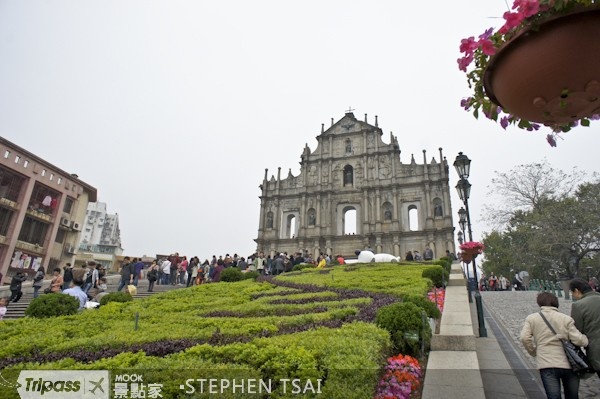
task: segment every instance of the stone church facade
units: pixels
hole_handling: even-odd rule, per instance
[[[383,131],[378,127],[377,116],[373,125],[357,119],[350,110],[339,120],[326,130],[322,127],[315,150],[311,151],[307,143],[301,156],[301,170],[299,176],[293,176],[290,169],[286,177],[281,178],[281,167],[269,180],[267,168],[261,186],[261,205],[257,244],[257,250],[271,255],[278,252],[311,254],[315,259],[321,252],[333,255],[354,256],[355,250],[370,249],[377,253],[387,253],[404,258],[406,252],[418,250],[422,254],[427,245],[433,250],[435,259],[445,255],[445,250],[455,253],[448,173],[448,164],[440,147],[438,160],[433,156],[429,163],[423,149],[423,164],[418,164],[412,155],[409,163],[401,163],[398,138],[390,133],[390,144],[382,142]],[[349,233],[349,225],[355,229]]]

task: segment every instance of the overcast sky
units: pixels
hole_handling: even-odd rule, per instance
[[[506,5],[503,0],[459,0],[451,2],[347,1],[198,1],[58,0],[46,1],[0,0],[0,135],[98,188],[98,200],[107,203],[109,213],[118,213],[125,253],[134,256],[175,252],[203,258],[227,253],[250,254],[255,250],[259,213],[259,188],[265,171],[299,174],[299,159],[306,142],[313,151],[322,125],[339,120],[350,106],[357,117],[373,123],[376,114],[387,144],[390,130],[399,138],[402,162],[410,162],[411,153],[422,164],[422,150],[427,150],[427,158],[438,157],[439,146],[451,164],[460,150],[472,159],[470,202],[475,239],[488,229],[479,218],[494,171],[507,171],[519,164],[547,161],[555,168],[569,171],[574,167],[590,172],[599,170],[600,123],[565,134],[557,148],[548,147],[544,132],[527,133],[513,127],[505,131],[491,121],[476,119],[460,107],[460,99],[469,95],[465,75],[457,69],[459,40],[501,25]],[[462,205],[453,188],[453,216]],[[450,184],[454,187],[458,179],[452,166]]]

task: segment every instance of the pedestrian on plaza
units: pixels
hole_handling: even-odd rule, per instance
[[[508,286],[508,279],[502,275],[500,275],[499,282],[499,287],[501,291],[503,291],[507,290]]]
[[[27,277],[24,273],[19,271],[13,276],[11,281],[10,286],[11,295],[9,301],[14,303],[18,302],[21,298],[23,294],[22,289],[22,282],[26,281]]]
[[[181,261],[177,252],[176,254],[171,254],[168,260],[170,261],[170,279],[169,283],[174,287],[177,283],[178,275],[178,271],[180,264]]]
[[[529,354],[537,358],[537,364],[545,391],[548,399],[560,399],[562,385],[565,399],[578,399],[579,377],[572,371],[561,342],[561,338],[571,341],[575,346],[588,346],[588,338],[578,330],[572,317],[558,311],[559,304],[556,295],[548,292],[540,292],[537,297],[537,304],[541,307],[540,311],[527,316],[520,335],[520,340]],[[543,319],[544,316],[555,332],[554,334]]]
[[[135,271],[134,264],[130,260],[130,259],[127,255],[124,259],[121,269],[121,277],[117,291],[118,293],[125,287],[133,284]]]
[[[34,277],[32,286],[34,290],[33,294],[33,298],[37,298],[39,295],[39,291],[43,284],[45,275],[45,270],[43,266],[40,266],[37,271]]]
[[[50,287],[49,287],[43,292],[48,293],[54,293],[61,292],[62,287],[64,287],[64,279],[61,275],[61,271],[60,268],[56,267],[53,271],[53,279],[51,280]]]
[[[67,265],[63,267],[64,271],[63,281],[64,281],[62,289],[66,289],[69,288],[70,284],[73,279],[73,268],[70,262],[65,264]]]
[[[591,366],[597,373],[600,378],[600,293],[593,291],[589,284],[584,280],[580,278],[574,278],[568,285],[574,299],[571,309],[571,317],[574,319],[575,325],[582,333],[586,335],[589,341],[589,345],[586,349],[586,353]]]
[[[497,291],[498,289],[498,280],[494,273],[495,272],[491,272],[489,279],[489,290],[492,291]]]
[[[163,279],[162,284],[165,285],[169,285],[170,283],[171,263],[171,262],[168,257],[167,259],[166,259],[162,262],[161,266],[163,274]]]
[[[179,275],[177,285],[182,285],[186,284],[186,278],[189,273],[188,274],[189,262],[186,256],[183,256],[178,268],[178,271]]]
[[[426,247],[423,254],[423,258],[425,261],[429,261],[433,260],[434,254],[433,255],[433,250],[428,246],[426,246]],[[448,251],[447,252],[448,254]]]
[[[224,262],[222,258],[219,258],[216,266],[212,272],[211,277],[210,275],[211,282],[220,282],[221,274],[225,267]]]
[[[1,321],[4,317],[7,311],[7,308],[9,301],[7,297],[0,297],[0,319]]]
[[[145,265],[141,258],[136,258],[138,259],[134,259],[134,280],[133,285],[137,287],[139,282],[139,280],[143,278],[143,270],[145,266]]]
[[[187,278],[186,287],[193,285],[198,274],[199,259],[196,255],[190,259],[189,264],[188,264],[186,269],[187,273]]]
[[[155,261],[153,261],[147,273],[147,278],[149,282],[148,290],[146,291],[150,292],[153,292],[153,290],[155,283],[158,279],[158,266]]]
[[[259,273],[260,275],[264,275],[265,273],[265,263],[264,256],[263,252],[260,252],[255,258],[253,261],[253,269]]]
[[[63,291],[63,293],[74,297],[79,300],[79,310],[83,310],[87,302],[88,298],[87,294],[82,290],[82,286],[84,285],[84,281],[77,279],[79,278],[74,278],[71,283],[71,287]]]

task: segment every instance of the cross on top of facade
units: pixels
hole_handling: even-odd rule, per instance
[[[351,113],[355,110],[354,109],[353,110],[350,106],[348,109],[348,110],[345,111],[345,113]]]

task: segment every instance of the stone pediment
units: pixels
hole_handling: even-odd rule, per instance
[[[332,135],[337,135],[351,133],[355,132],[359,132],[365,129],[371,129],[376,128],[367,123],[356,119],[353,113],[346,113],[344,117],[334,124],[328,129],[324,133],[323,131],[323,136]]]

